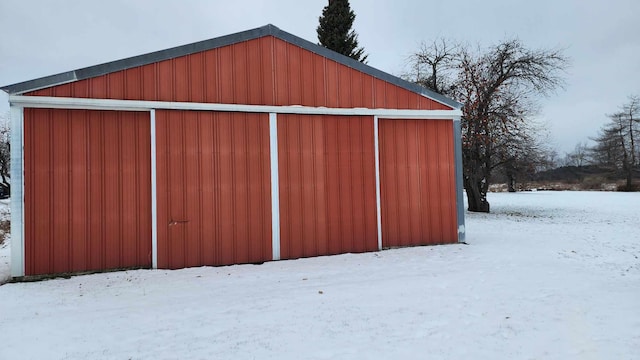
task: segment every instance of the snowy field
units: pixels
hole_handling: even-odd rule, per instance
[[[31,283],[13,283],[0,286],[0,359],[636,359],[640,358],[640,194],[585,192],[490,193],[493,214],[467,214],[467,245],[424,247],[250,265],[170,271],[133,271],[93,275]],[[1,249],[0,270],[6,271],[8,249]]]

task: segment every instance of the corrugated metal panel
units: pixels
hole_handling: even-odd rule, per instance
[[[151,267],[150,121],[148,113],[66,110],[25,109],[25,136],[24,140],[25,168],[25,275],[49,274],[130,267]]]
[[[408,90],[314,53],[310,51],[271,36],[257,39],[112,73],[88,79],[36,91],[28,94],[42,96],[63,96],[142,100],[226,103],[260,105],[295,105],[349,108],[355,107],[372,108],[437,110],[449,110],[447,106]]]
[[[372,117],[278,115],[278,121],[281,239],[281,255],[283,259],[352,252],[372,251],[377,249],[374,134]]]
[[[112,73],[88,79],[31,92],[26,95],[49,96],[65,96],[136,100],[180,101],[193,102],[252,104],[273,104],[272,57],[273,37],[262,38],[159,62]]]
[[[456,196],[454,171],[455,171],[452,122],[436,120],[381,120],[379,122],[380,150],[380,164],[383,247],[389,247],[432,244],[453,243],[457,242]]]
[[[158,267],[163,268],[178,268],[194,266],[261,262],[272,259],[271,236],[271,209],[269,143],[269,123],[267,114],[222,113],[187,111],[156,111],[157,150],[158,226]]]

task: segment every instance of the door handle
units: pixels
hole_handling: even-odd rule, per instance
[[[189,222],[189,220],[175,220],[171,219],[168,225],[168,226],[172,226],[175,225]]]

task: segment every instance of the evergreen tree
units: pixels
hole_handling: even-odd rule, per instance
[[[319,19],[319,25],[317,29],[319,44],[325,47],[364,63],[368,55],[364,55],[364,48],[358,46],[357,33],[351,29],[356,16],[349,4],[349,0],[329,0],[329,4],[323,8],[322,16]]]

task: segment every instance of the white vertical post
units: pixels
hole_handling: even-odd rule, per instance
[[[465,235],[466,235],[464,214],[465,216],[464,205],[463,172],[463,167],[462,163],[463,159],[462,152],[462,142],[461,121],[460,117],[454,117],[453,120],[455,168],[456,200],[456,204],[458,227],[458,242],[462,243],[465,242]]]
[[[157,234],[158,230],[157,215],[157,178],[156,155],[156,112],[153,108],[150,112],[151,160],[151,204],[152,226],[152,269],[158,269],[158,251]]]
[[[273,260],[280,260],[280,220],[279,197],[279,177],[278,154],[278,142],[277,119],[277,113],[270,113],[269,116],[270,138],[270,153],[271,175],[271,191],[272,213],[272,242]]]
[[[380,173],[380,164],[379,141],[379,118],[376,116],[374,116],[374,139],[375,161],[376,190],[377,221],[378,248],[381,251],[383,246],[382,239],[382,234],[381,211],[381,196]]]
[[[11,124],[11,136],[10,140],[11,150],[11,198],[10,202],[11,212],[11,277],[20,277],[25,275],[24,226],[24,173],[23,154],[24,108],[12,105],[10,108]]]

